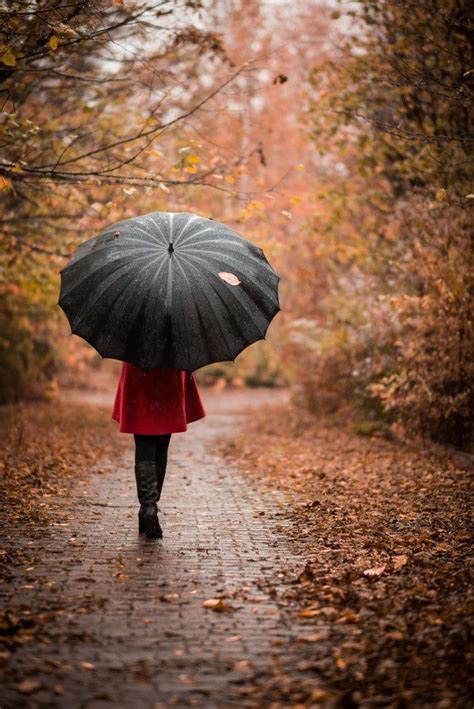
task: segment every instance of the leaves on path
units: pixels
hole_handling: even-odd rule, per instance
[[[222,598],[211,598],[205,600],[202,604],[204,608],[212,610],[216,612],[225,613],[233,613],[238,609],[228,603]]]
[[[282,517],[268,518],[301,555],[301,568],[284,575],[285,590],[278,593],[282,612],[293,625],[300,652],[307,648],[307,659],[297,663],[301,671],[315,673],[322,688],[313,691],[314,681],[276,673],[273,683],[258,683],[246,688],[261,704],[291,697],[295,704],[314,701],[345,706],[399,705],[460,706],[470,692],[466,639],[472,619],[469,609],[473,594],[469,568],[471,478],[468,460],[455,460],[438,446],[356,436],[350,411],[317,419],[288,405],[267,405],[243,418],[240,430],[213,448],[238,467],[252,483],[272,495],[285,495]],[[274,568],[275,584],[281,570]]]

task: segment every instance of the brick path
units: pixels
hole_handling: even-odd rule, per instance
[[[68,499],[56,500],[57,520],[47,533],[35,529],[25,542],[24,530],[13,531],[8,543],[15,545],[33,544],[44,551],[41,565],[29,570],[17,566],[14,579],[2,590],[3,602],[45,611],[47,618],[41,631],[11,655],[1,707],[137,707],[202,706],[210,709],[243,706],[259,706],[246,692],[247,682],[262,681],[278,668],[294,673],[297,659],[287,645],[295,633],[283,618],[278,573],[302,570],[296,548],[285,539],[284,506],[290,503],[281,492],[263,494],[206,448],[214,440],[230,434],[245,404],[258,404],[262,398],[282,398],[281,392],[224,392],[204,395],[208,417],[191,425],[187,433],[172,436],[168,470],[159,507],[165,538],[161,541],[138,538],[132,438],[129,458],[113,472],[80,479]],[[224,595],[237,610],[226,614],[203,608],[203,600]],[[14,686],[26,678],[41,685],[29,694],[20,694]],[[273,593],[261,592],[267,581],[277,582]]]

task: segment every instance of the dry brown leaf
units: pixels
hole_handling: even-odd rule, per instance
[[[228,272],[219,272],[219,274],[220,278],[229,284],[234,286],[239,285],[241,281],[238,278],[235,274]]]
[[[356,613],[351,610],[347,610],[343,615],[338,618],[336,622],[339,624],[352,623],[356,623],[360,622],[360,618],[359,614]]]
[[[316,688],[311,691],[311,699],[316,702],[321,702],[327,699],[328,699],[329,695],[328,692],[320,688]]]
[[[408,558],[406,555],[399,555],[392,558],[393,566],[394,570],[397,571],[407,564]]]
[[[311,643],[315,642],[319,642],[327,639],[327,633],[316,633],[304,635],[297,636],[296,640],[299,642]]]
[[[224,599],[220,598],[212,598],[204,601],[203,603],[203,607],[217,612],[235,612],[236,608],[227,603]]]
[[[24,679],[17,686],[18,691],[23,694],[29,694],[41,688],[42,684],[40,681],[28,679]]]
[[[382,565],[368,569],[367,569],[363,572],[365,576],[372,577],[376,577],[382,575],[386,568],[386,564],[382,564]]]

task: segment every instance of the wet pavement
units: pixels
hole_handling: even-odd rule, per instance
[[[45,621],[40,632],[24,641],[8,659],[8,677],[0,707],[141,707],[200,706],[213,708],[262,706],[252,696],[252,683],[263,682],[275,672],[294,672],[297,659],[289,648],[294,632],[283,611],[284,599],[279,584],[283,572],[296,575],[303,567],[296,546],[285,538],[285,508],[291,503],[287,494],[277,490],[264,493],[212,452],[213,442],[231,434],[248,408],[269,401],[283,401],[288,393],[282,390],[203,391],[207,417],[190,425],[187,432],[171,436],[168,468],[159,509],[164,540],[148,540],[138,536],[136,494],[133,467],[133,440],[130,435],[130,452],[111,473],[88,475],[86,471],[67,497],[51,500],[57,516],[47,530],[13,528],[7,543],[16,548],[34,544],[41,552],[42,562],[33,568],[17,566],[12,579],[1,587],[2,602],[44,613]],[[111,395],[68,393],[64,398],[111,406]],[[203,607],[204,600],[224,597],[226,609],[221,612]]]

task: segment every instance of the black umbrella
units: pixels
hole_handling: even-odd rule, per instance
[[[279,278],[272,269],[262,250],[221,223],[188,213],[155,212],[116,223],[97,236],[81,244],[67,266],[61,270],[61,286],[59,304],[68,318],[72,332],[86,340],[104,357],[130,362],[143,369],[172,368],[193,371],[212,362],[231,361],[250,344],[265,337],[269,324],[279,310],[278,289]]]

